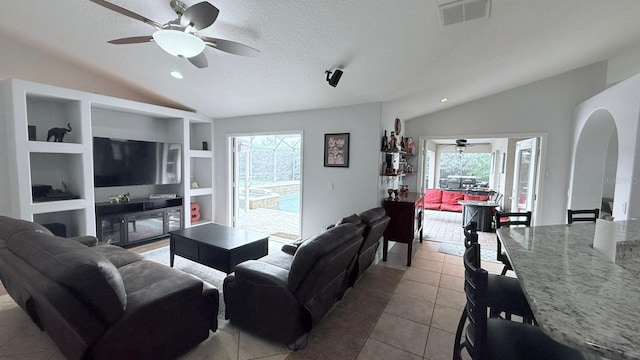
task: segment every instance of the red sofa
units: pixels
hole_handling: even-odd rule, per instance
[[[458,204],[458,200],[472,200],[485,201],[489,200],[489,195],[476,195],[466,194],[462,192],[449,191],[438,189],[426,189],[424,196],[424,203],[425,209],[450,211],[457,212],[462,212],[463,205]]]

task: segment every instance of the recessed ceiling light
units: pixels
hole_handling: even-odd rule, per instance
[[[171,70],[170,75],[177,79],[183,79],[183,76],[180,72],[176,71],[172,71]]]
[[[448,98],[444,97],[446,98],[441,98],[440,101],[442,103],[444,103],[448,101]]]

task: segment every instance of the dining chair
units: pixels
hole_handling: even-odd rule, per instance
[[[495,216],[496,230],[503,227],[523,226],[530,227],[532,216],[531,210],[526,212],[496,212]],[[504,265],[501,275],[505,275],[508,270],[513,270],[507,255],[502,249],[502,245],[498,235],[497,237],[497,260],[503,263]]]
[[[521,316],[523,323],[535,324],[535,319],[518,280],[515,278],[493,274],[488,274],[487,287],[487,305],[490,310],[489,316],[495,318],[503,316],[507,320],[511,320],[513,315]],[[463,228],[465,239],[465,248],[469,248],[474,244],[478,244],[477,223],[472,222]],[[467,317],[466,312],[463,311],[457,328],[455,338],[456,344],[459,344],[461,339]],[[481,267],[480,257],[477,263],[472,263],[477,269]]]
[[[572,224],[574,222],[595,222],[599,217],[600,210],[597,208],[593,209],[574,210],[568,209],[567,212],[567,220],[568,224]]]
[[[536,326],[520,323],[498,318],[487,318],[488,292],[488,271],[474,265],[480,263],[480,244],[474,242],[465,252],[463,258],[465,270],[465,278],[464,287],[466,299],[465,312],[468,319],[464,341],[458,338],[455,339],[453,359],[458,360],[462,359],[462,350],[466,349],[472,360],[511,359],[509,360],[528,359],[564,360],[585,359],[580,352],[557,342],[546,335]]]

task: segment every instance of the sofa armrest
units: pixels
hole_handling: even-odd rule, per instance
[[[150,281],[148,285],[128,295],[128,301],[125,315],[116,323],[93,345],[87,358],[103,359],[112,358],[174,358],[208,337],[211,330],[215,331],[217,327],[217,313],[219,304],[218,291],[212,286],[189,274],[184,273],[157,281]]]
[[[95,236],[85,235],[87,236],[82,236],[67,238],[70,240],[72,240],[87,246],[90,247],[96,246],[98,244],[98,240]]]
[[[234,276],[245,281],[258,285],[279,286],[287,288],[288,278],[289,273],[287,270],[271,264],[254,260],[248,260],[236,266]]]
[[[281,251],[290,255],[294,255],[298,248],[298,246],[291,244],[286,244],[282,246]]]
[[[261,335],[286,341],[293,341],[311,328],[311,319],[309,313],[298,301],[295,296],[288,288],[288,271],[277,266],[259,261],[250,260],[236,266],[235,272],[225,278],[224,282],[223,293],[225,304],[225,318],[231,320],[235,324],[252,330]]]

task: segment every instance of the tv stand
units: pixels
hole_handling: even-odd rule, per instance
[[[182,218],[182,210],[183,200],[180,196],[174,198],[150,199],[133,199],[129,202],[123,203],[114,203],[106,202],[96,203],[96,218],[97,236],[101,243],[127,247],[154,240],[167,236],[169,231],[183,229]]]

